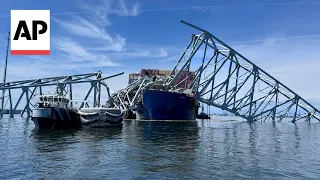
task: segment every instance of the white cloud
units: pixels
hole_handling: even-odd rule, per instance
[[[168,54],[164,49],[160,49],[160,55],[161,57],[165,57],[169,55]]]
[[[126,39],[123,37],[119,35],[117,35],[114,39],[112,44],[108,43],[106,43],[102,41],[98,42],[101,44],[98,46],[91,46],[87,48],[88,50],[95,51],[102,51],[118,52],[116,53],[120,52],[125,51],[124,47],[126,44]]]
[[[74,42],[70,45],[70,37],[67,41],[61,40],[63,47],[61,47],[61,44],[57,44],[57,48],[63,52],[69,54],[73,59],[77,58],[84,59],[97,59],[89,56],[99,54],[105,54],[108,53],[108,56],[112,56],[120,59],[129,58],[163,58],[160,60],[169,59],[172,54],[168,52],[166,46],[161,47],[153,45],[145,45],[142,49],[131,44],[127,45],[126,38],[118,34],[113,35],[106,30],[111,25],[111,21],[108,19],[109,15],[114,14],[120,16],[137,16],[141,10],[138,2],[129,7],[124,0],[117,1],[109,0],[105,0],[99,4],[82,1],[78,2],[79,7],[85,10],[90,11],[89,16],[83,17],[73,15],[70,20],[62,20],[54,18],[52,19],[73,35],[77,36],[83,41],[89,41],[89,37],[91,42],[80,48],[79,44]],[[112,61],[108,61],[107,65],[113,65]],[[101,64],[106,64],[105,62],[101,62]],[[92,37],[95,41],[91,41]],[[108,58],[104,55],[104,59]],[[108,23],[101,23],[104,21]]]
[[[69,72],[68,72],[66,68],[61,68],[62,65],[58,62],[53,61],[49,60],[43,61],[34,60],[27,58],[13,57],[11,56],[9,60],[8,65],[7,82],[12,81],[22,80],[33,79],[48,77],[50,77],[60,75],[67,75],[71,73]],[[28,61],[24,60],[28,59]]]
[[[71,19],[67,20],[63,20],[55,18],[52,18],[54,22],[58,23],[62,27],[74,36],[78,38],[60,38],[55,42],[56,48],[64,54],[69,56],[72,61],[95,60],[97,65],[108,66],[120,65],[110,60],[106,53],[117,52],[117,53],[126,51],[125,47],[126,45],[126,39],[119,34],[113,35],[107,31],[107,27],[111,24],[108,18],[110,14],[115,14],[119,16],[137,16],[139,13],[139,3],[135,3],[130,8],[123,0],[117,1],[109,0],[105,0],[99,4],[81,1],[78,2],[78,6],[82,9],[90,11],[89,16],[85,16],[81,17],[77,15],[73,14]],[[80,42],[90,42],[81,47]],[[163,49],[161,56],[167,55]]]
[[[83,59],[90,60],[95,59],[95,56],[86,51],[84,48],[77,43],[68,38],[56,38],[54,42],[56,48],[64,53],[65,53],[75,58],[71,58],[74,59],[77,61],[82,61]]]
[[[82,0],[83,1],[78,1],[78,5],[81,9],[90,11],[93,14],[91,18],[96,23],[104,26],[108,26],[111,25],[111,21],[108,18],[109,15],[114,14],[120,16],[135,16],[139,15],[140,11],[140,6],[139,2],[135,2],[135,3],[131,5],[131,8],[126,4],[124,0],[103,0],[102,3],[96,4],[91,4],[89,3],[91,2]]]
[[[132,10],[132,16],[137,16],[140,12],[139,7],[140,7],[139,3],[137,3],[133,5]]]
[[[118,59],[113,57],[112,61],[109,55],[112,52],[121,56],[128,57],[130,56],[146,58],[163,58],[168,56],[168,51],[161,47],[145,46],[147,50],[131,48],[125,48],[126,44],[126,39],[119,34],[113,35],[107,31],[107,27],[112,23],[100,23],[103,21],[108,22],[107,18],[112,14],[120,16],[137,16],[141,10],[138,2],[128,6],[123,0],[119,1],[105,0],[104,3],[100,4],[89,5],[90,2],[83,1],[78,4],[82,9],[89,10],[84,16],[76,15],[78,13],[68,13],[71,17],[71,19],[65,19],[69,16],[64,16],[64,19],[59,19],[53,17],[53,21],[59,24],[64,29],[74,36],[62,37],[52,37],[52,52],[51,56],[33,56],[21,58],[19,57],[10,57],[11,58],[9,65],[10,73],[8,73],[8,80],[12,81],[14,80],[25,79],[63,75],[79,72],[83,72],[87,70],[112,66],[120,66]]]
[[[83,47],[79,44],[75,42],[68,38],[56,38],[55,45],[56,43],[56,48],[66,55],[67,55],[65,58],[66,66],[69,62],[70,64],[71,65],[65,67],[80,68],[87,67],[99,67],[113,66],[117,66],[121,65],[112,61],[111,61],[107,55],[102,53],[92,53],[88,51]]]
[[[168,55],[167,51],[162,48],[158,49],[154,49],[151,47],[152,50],[148,50],[138,49],[128,50],[124,52],[120,52],[122,53],[118,55],[124,56],[139,57],[154,58],[158,58],[167,57]]]
[[[139,3],[137,2],[134,4],[133,5],[131,9],[128,9],[127,5],[125,4],[124,0],[120,0],[118,1],[119,3],[119,9],[114,9],[109,12],[113,13],[112,12],[122,16],[137,16],[140,12],[139,7]],[[105,2],[111,2],[110,0],[106,0]]]
[[[79,37],[93,38],[97,41],[101,42],[101,46],[102,44],[104,48],[105,46],[105,51],[121,51],[125,45],[126,42],[124,37],[117,35],[114,37],[110,37],[112,36],[108,33],[107,33],[104,27],[99,27],[98,25],[94,24],[88,20],[78,16],[74,16],[73,20],[66,21],[62,21],[54,18],[53,20],[60,24],[61,26],[74,35],[81,36]]]
[[[96,47],[90,47],[93,49],[108,51],[114,51],[118,52],[123,50],[126,43],[126,39],[119,34],[113,35],[106,31],[107,26],[112,25],[108,19],[109,14],[115,14],[121,16],[137,16],[139,13],[139,3],[132,4],[132,8],[129,9],[126,3],[122,0],[118,1],[106,0],[101,4],[88,4],[88,2],[82,1],[78,3],[79,7],[86,10],[92,12],[92,15],[88,17],[82,17],[75,15],[72,16],[72,19],[68,20],[63,20],[55,18],[51,18],[62,27],[74,35],[84,38],[93,38],[100,44]]]
[[[100,39],[105,40],[109,42],[112,42],[113,40],[110,35],[106,32],[105,31],[103,27],[99,27],[96,25],[83,18],[78,16],[74,16],[73,19],[66,22],[67,21],[62,21],[58,19],[54,18],[52,19],[61,25],[64,28],[70,32],[75,35],[87,37],[92,38]]]

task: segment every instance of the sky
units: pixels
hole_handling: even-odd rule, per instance
[[[128,82],[128,74],[138,72],[144,68],[172,69],[190,40],[191,34],[199,32],[179,22],[183,20],[192,23],[207,30],[232,47],[247,58],[306,99],[320,104],[319,82],[318,78],[320,74],[319,66],[320,28],[320,1],[292,0],[223,0],[210,1],[206,0],[163,0],[159,1],[143,0],[56,0],[52,1],[36,0],[12,0],[1,4],[0,10],[0,70],[0,77],[2,81],[6,46],[5,36],[10,28],[10,10],[29,9],[49,9],[51,13],[51,56],[19,56],[9,55],[7,81],[95,72],[101,70],[105,76],[121,72],[126,74],[107,81],[111,89],[115,91],[126,86]]]

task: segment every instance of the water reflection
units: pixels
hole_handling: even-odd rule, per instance
[[[127,139],[129,147],[125,153],[127,159],[135,162],[134,168],[139,172],[138,177],[146,177],[144,178],[153,177],[157,173],[156,177],[163,178],[168,173],[172,175],[170,178],[179,177],[187,172],[193,171],[192,170],[195,158],[195,152],[198,145],[198,131],[197,122],[157,122],[149,121],[145,122],[141,121],[136,121],[136,127],[132,133],[133,133],[135,137],[131,139]]]
[[[55,175],[63,173],[68,174],[69,178],[90,178],[90,176],[96,176],[96,173],[89,170],[93,167],[103,166],[117,162],[116,157],[119,152],[116,148],[121,148],[121,144],[117,147],[114,140],[121,137],[122,128],[115,128],[110,128],[83,129],[77,130],[34,130],[31,137],[33,141],[31,144],[35,151],[37,158],[33,167],[37,172],[54,170],[50,175]],[[86,174],[82,175],[85,170]],[[105,176],[100,177],[105,179]]]
[[[0,133],[2,131],[4,122],[3,123],[4,119],[4,118],[0,116]]]
[[[272,126],[274,128],[272,128],[270,133],[271,137],[272,138],[270,143],[270,147],[269,151],[273,151],[273,152],[269,154],[273,157],[268,156],[267,158],[270,159],[271,163],[275,166],[272,168],[277,169],[278,167],[278,162],[282,153],[281,144],[281,132],[275,123],[273,123]],[[267,139],[266,137],[265,139]]]
[[[78,141],[75,135],[76,134],[76,130],[53,130],[55,131],[49,130],[34,130],[31,136],[32,141],[31,145],[33,148],[38,157],[36,161],[40,164],[44,165],[46,169],[51,167],[51,165],[46,163],[47,162],[61,162],[70,160],[69,152],[71,148],[72,150],[72,144],[77,143]],[[63,168],[64,168],[68,167],[66,166],[62,164]]]
[[[294,129],[295,143],[295,148],[299,148],[300,146],[300,140],[299,129],[297,125],[298,124],[294,124]]]
[[[0,153],[0,179],[33,179],[38,178],[49,179],[173,179],[317,179],[320,175],[320,161],[318,157],[320,144],[319,138],[320,132],[317,127],[320,123],[309,124],[305,123],[264,123],[258,122],[250,124],[243,122],[221,122],[209,120],[201,120],[192,123],[125,121],[122,128],[88,129],[61,131],[56,130],[44,131],[35,130],[31,120],[19,118],[2,119],[0,123]]]
[[[111,139],[115,138],[120,137],[121,133],[122,133],[123,127],[109,127],[107,128],[83,128],[81,132],[78,137],[82,139],[89,139],[97,142],[102,141],[106,139]]]
[[[249,173],[254,174],[260,175],[260,165],[259,150],[257,150],[257,143],[259,136],[257,132],[257,128],[256,123],[258,122],[250,124],[249,123],[250,128],[248,142],[249,140],[249,154],[251,166],[252,168]]]

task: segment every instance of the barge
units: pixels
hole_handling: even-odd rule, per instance
[[[124,113],[119,109],[114,108],[96,107],[92,108],[82,108],[77,112],[80,116],[81,121],[83,125],[83,127],[100,128],[107,127],[111,127],[122,126],[123,117]]]

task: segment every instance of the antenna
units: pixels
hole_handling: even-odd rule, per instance
[[[4,71],[3,84],[7,83],[6,82],[7,66],[8,55],[10,40],[10,31],[8,31],[8,36],[6,37],[7,41],[7,46],[6,55],[5,64]],[[2,90],[1,105],[0,116],[3,116],[4,106],[4,101],[5,89]]]

